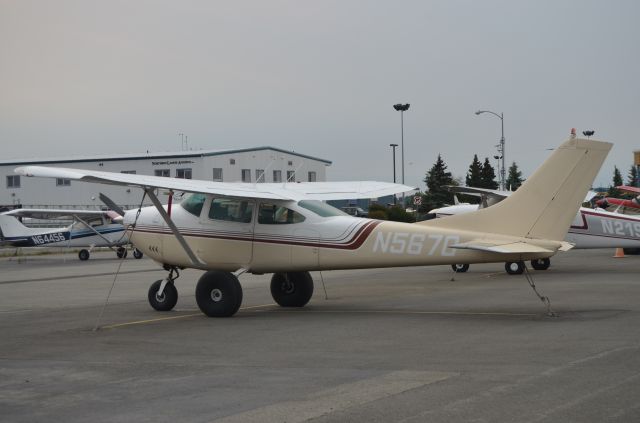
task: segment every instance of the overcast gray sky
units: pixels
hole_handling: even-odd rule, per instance
[[[610,184],[614,164],[626,175],[633,160],[632,151],[640,148],[636,139],[640,117],[640,2],[634,0],[438,1],[261,0],[245,1],[56,1],[0,0],[0,139],[3,159],[180,150],[180,133],[187,134],[191,149],[218,149],[270,145],[332,160],[328,173],[329,180],[392,179],[391,143],[400,142],[400,116],[391,106],[399,101],[412,104],[405,116],[406,183],[424,188],[423,177],[440,152],[455,176],[464,176],[475,152],[482,158],[495,155],[500,133],[500,119],[490,115],[473,115],[480,108],[504,113],[507,162],[516,161],[526,176],[536,168],[555,146],[567,138],[571,127],[596,130],[596,138],[616,143],[595,183]]]

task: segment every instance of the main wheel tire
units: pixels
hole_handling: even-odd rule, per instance
[[[127,257],[127,249],[124,247],[118,247],[116,251],[116,254],[119,259],[122,259]]]
[[[134,258],[137,259],[141,259],[143,257],[143,253],[139,250],[140,249],[134,248],[133,253]]]
[[[513,275],[518,275],[523,273],[525,268],[525,265],[523,261],[519,261],[517,262],[509,262],[505,263],[505,269],[508,274]]]
[[[548,258],[545,258],[541,259],[537,259],[531,260],[531,264],[534,269],[537,270],[547,270],[550,266],[550,259]]]
[[[81,261],[85,261],[89,259],[90,255],[90,253],[88,250],[84,249],[83,249],[79,251],[78,256]]]
[[[469,264],[452,264],[451,266],[453,271],[457,273],[463,273],[467,272],[470,266]]]
[[[302,307],[306,305],[312,297],[314,288],[313,280],[309,272],[290,272],[288,273],[276,273],[272,276],[270,288],[272,296],[276,303],[283,307]]]
[[[209,317],[229,317],[234,315],[238,310],[242,302],[243,294],[242,288],[236,276],[228,272],[220,271],[207,271],[198,281],[195,294],[197,303],[202,312]]]
[[[162,295],[158,295],[159,288],[163,280],[158,280],[150,286],[148,293],[148,300],[153,309],[160,311],[169,311],[173,309],[177,302],[178,298],[178,293],[176,288],[172,282],[167,283],[164,288]]]

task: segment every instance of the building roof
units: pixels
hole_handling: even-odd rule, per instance
[[[74,163],[100,161],[112,161],[135,160],[148,159],[171,158],[186,158],[215,156],[266,150],[270,150],[293,155],[308,159],[319,161],[329,165],[333,163],[331,161],[299,153],[270,146],[255,147],[240,149],[218,150],[176,151],[178,152],[156,152],[119,154],[105,155],[79,156],[68,158],[24,159],[0,160],[0,166],[7,165],[15,165],[38,164],[42,165],[47,164]]]

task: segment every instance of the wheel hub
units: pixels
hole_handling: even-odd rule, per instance
[[[284,281],[281,285],[281,289],[283,293],[287,294],[291,294],[294,293],[295,289],[295,285],[289,281]]]
[[[223,295],[221,290],[216,288],[216,289],[211,290],[210,296],[211,296],[212,301],[217,302],[221,301]]]
[[[165,301],[166,297],[164,293],[164,292],[161,294],[156,293],[155,296],[156,300],[161,303]]]

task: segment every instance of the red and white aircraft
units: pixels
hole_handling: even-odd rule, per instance
[[[622,186],[615,187],[619,190],[638,195],[632,199],[623,199],[607,197],[597,201],[596,204],[600,208],[617,213],[632,215],[640,215],[640,188],[631,186],[622,185]]]
[[[412,224],[351,217],[321,201],[332,199],[372,198],[412,190],[409,186],[375,182],[360,182],[260,184],[225,183],[70,169],[29,166],[15,169],[21,175],[71,179],[81,181],[139,187],[155,206],[126,212],[123,223],[131,230],[130,239],[136,247],[168,270],[169,276],[152,284],[148,293],[149,303],[157,310],[171,310],[177,302],[178,294],[174,284],[178,269],[188,267],[206,270],[196,286],[196,300],[204,315],[221,317],[234,315],[242,303],[242,289],[237,277],[243,273],[272,273],[271,292],[275,301],[283,307],[302,307],[309,301],[313,292],[313,280],[308,271],[487,262],[517,262],[547,258],[572,246],[562,240],[579,206],[611,147],[610,143],[584,139],[571,138],[556,149],[519,190],[495,206],[472,213]],[[178,204],[161,205],[156,193],[158,189],[188,193]]]

